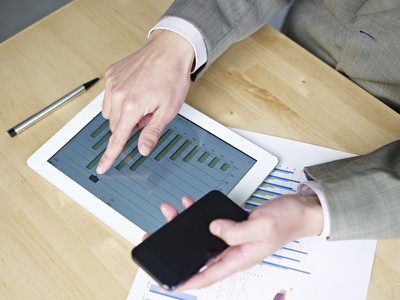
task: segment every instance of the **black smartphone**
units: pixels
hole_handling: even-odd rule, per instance
[[[134,261],[148,273],[166,290],[173,290],[179,285],[188,279],[202,268],[209,260],[217,255],[227,248],[227,244],[221,239],[211,234],[209,227],[210,222],[218,218],[231,219],[237,221],[242,221],[247,219],[248,213],[240,207],[220,191],[214,190],[204,196],[187,209],[182,212],[178,216],[155,232],[132,250],[132,257]]]

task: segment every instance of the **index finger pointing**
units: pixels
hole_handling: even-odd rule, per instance
[[[112,134],[109,139],[106,150],[101,158],[96,170],[97,174],[102,174],[106,172],[112,165],[118,156],[121,154],[134,126],[137,124],[130,122],[125,122],[123,118],[121,118]]]

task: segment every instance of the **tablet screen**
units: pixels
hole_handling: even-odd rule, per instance
[[[106,148],[110,135],[109,124],[99,113],[55,154],[47,161],[52,165],[129,220],[148,233],[154,231],[164,224],[165,220],[160,211],[159,207],[162,202],[167,201],[181,209],[180,199],[184,195],[188,195],[197,200],[210,191],[216,189],[227,195],[252,167],[256,163],[255,159],[232,146],[179,114],[166,127],[152,153],[146,157],[141,156],[137,148],[137,142],[140,131],[133,131],[122,153],[111,168],[104,175],[97,175],[95,169]]]

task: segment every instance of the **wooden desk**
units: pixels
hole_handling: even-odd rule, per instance
[[[130,258],[132,245],[26,166],[26,159],[101,91],[104,87],[104,78],[87,92],[18,136],[10,139],[6,130],[83,82],[103,74],[107,66],[139,48],[146,39],[147,32],[170,3],[156,0],[141,1],[115,0],[76,0],[0,45],[0,172],[0,296],[7,299],[79,298],[94,299],[126,299],[137,268]],[[203,77],[190,88],[188,103],[226,125],[302,141],[360,154],[365,153],[400,137],[400,116],[273,29],[265,27],[250,38],[236,45],[223,55]],[[369,291],[368,299],[400,299],[400,240],[379,241]]]

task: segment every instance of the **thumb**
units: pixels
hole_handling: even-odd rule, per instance
[[[228,245],[233,246],[242,244],[247,242],[251,240],[251,235],[249,235],[249,221],[237,222],[231,220],[223,219],[218,219],[211,222],[209,228],[211,233],[225,241]]]
[[[141,154],[145,156],[149,155],[150,153],[156,145],[164,129],[174,116],[167,115],[167,113],[162,111],[163,110],[159,109],[153,113],[153,114],[150,118],[146,120],[147,124],[143,128],[141,133],[139,139],[138,147]]]

